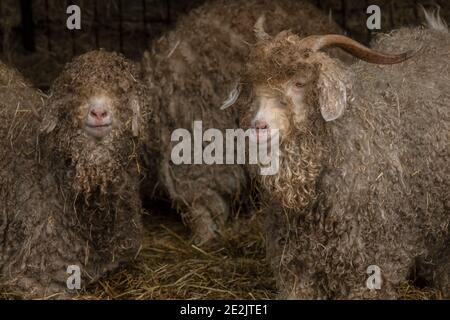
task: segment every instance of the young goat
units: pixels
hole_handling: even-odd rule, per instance
[[[29,122],[30,130],[21,136],[21,141],[34,141],[35,145],[15,142],[15,147],[34,156],[12,156],[2,160],[2,166],[7,166],[8,171],[2,170],[2,203],[0,220],[2,245],[1,272],[5,282],[24,296],[41,297],[65,291],[69,266],[77,266],[81,272],[81,284],[85,285],[114,270],[122,263],[126,263],[138,253],[141,241],[141,203],[139,195],[139,181],[140,177],[138,158],[144,140],[148,140],[147,124],[150,120],[150,112],[143,102],[144,88],[138,80],[137,68],[120,56],[102,51],[95,51],[83,55],[68,64],[53,86],[47,104],[40,110],[42,121]],[[16,121],[16,127],[26,127],[26,119],[18,111],[19,118],[14,115],[14,105],[6,106],[10,120]],[[8,148],[9,141],[2,138],[3,147]],[[10,123],[3,120],[2,129]]]

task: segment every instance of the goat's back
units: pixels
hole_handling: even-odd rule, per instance
[[[399,252],[414,255],[425,252],[421,244],[432,243],[441,246],[448,236],[450,175],[450,35],[446,32],[419,28],[398,30],[378,38],[373,47],[379,51],[396,53],[422,48],[412,59],[397,65],[383,66],[359,62],[353,66],[356,78],[351,99],[342,117],[330,125],[331,143],[335,156],[335,161],[329,164],[329,170],[324,179],[324,186],[335,215],[343,219],[350,214],[357,214],[361,229],[357,232],[364,234],[368,244],[383,241],[386,250],[397,253],[391,259],[401,259]],[[401,238],[403,243],[395,243]]]

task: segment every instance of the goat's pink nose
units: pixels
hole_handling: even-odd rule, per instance
[[[93,119],[101,121],[103,120],[109,116],[109,112],[108,111],[105,107],[101,107],[97,106],[92,108],[89,113],[90,117],[95,118]]]
[[[257,120],[253,122],[253,128],[255,129],[259,129],[263,130],[264,129],[268,129],[268,123],[266,121],[262,120]]]

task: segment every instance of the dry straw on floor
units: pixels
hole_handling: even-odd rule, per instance
[[[265,259],[265,246],[262,225],[263,216],[258,211],[254,216],[238,218],[226,231],[223,240],[214,248],[202,249],[190,244],[189,234],[177,216],[164,214],[150,215],[146,217],[146,233],[142,248],[135,260],[126,268],[90,286],[73,297],[80,300],[121,299],[131,300],[192,299],[276,299],[276,289],[273,275]],[[401,287],[402,299],[412,300],[443,299],[440,293],[430,289],[418,289],[410,285]],[[4,291],[0,298],[7,299],[18,298]]]
[[[101,281],[87,290],[76,298],[81,299],[259,299],[270,299],[275,297],[275,286],[270,268],[264,261],[264,241],[260,226],[261,220],[257,215],[251,218],[241,218],[229,228],[224,235],[224,240],[214,248],[202,249],[191,244],[185,228],[176,217],[168,220],[166,216],[147,217],[147,233],[142,250],[133,265],[108,279]]]
[[[264,261],[264,242],[261,230],[261,218],[257,215],[251,218],[243,218],[238,220],[225,232],[223,241],[212,249],[202,249],[190,244],[188,231],[176,216],[159,215],[146,217],[146,234],[141,251],[128,267],[89,287],[78,294],[73,298],[85,300],[108,299],[135,299],[139,300],[158,299],[270,299],[275,297],[275,285],[270,268]],[[9,299],[16,298],[13,294],[3,292],[2,298]]]

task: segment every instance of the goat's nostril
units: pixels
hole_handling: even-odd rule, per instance
[[[256,122],[255,120],[254,127],[255,129],[259,129],[263,130],[268,128],[268,125],[266,121],[262,120],[257,120]]]
[[[90,116],[96,119],[100,119],[98,120],[105,119],[107,116],[108,118],[108,112],[104,110],[98,110],[94,109],[90,111]]]

